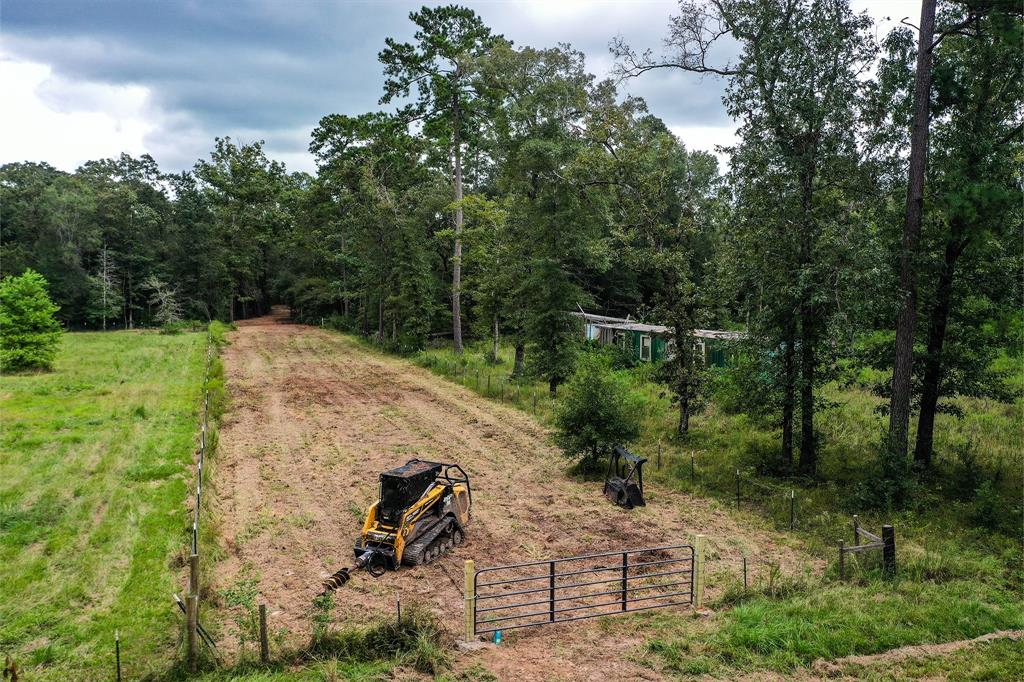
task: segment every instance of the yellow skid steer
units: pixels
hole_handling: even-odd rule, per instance
[[[368,510],[361,534],[354,546],[355,566],[338,571],[324,582],[325,592],[333,591],[347,582],[353,570],[365,569],[376,578],[391,570],[396,570],[403,564],[410,566],[430,563],[460,544],[465,539],[465,529],[469,522],[472,498],[468,476],[459,465],[412,459],[404,465],[380,474],[380,497]]]

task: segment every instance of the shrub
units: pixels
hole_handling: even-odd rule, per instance
[[[956,456],[956,462],[951,477],[951,497],[959,500],[970,501],[983,481],[983,471],[972,442],[968,441],[958,445],[954,449]]]
[[[209,322],[208,329],[212,341],[218,348],[227,344],[227,340],[226,336],[228,332],[237,329],[234,324],[227,324],[216,320]]]
[[[62,328],[54,316],[59,309],[51,300],[47,291],[47,282],[42,275],[30,269],[19,276],[9,276],[0,281],[0,368],[11,370],[39,368],[51,368],[61,340]]]
[[[407,665],[424,674],[436,675],[451,664],[450,638],[434,615],[415,602],[403,610],[401,622],[394,618],[380,619],[365,627],[334,630],[329,627],[330,617],[333,602],[322,599],[315,603],[314,636],[306,655],[314,659],[337,658],[350,661],[364,662],[390,660],[400,665]]]
[[[990,530],[994,530],[999,527],[1004,516],[1010,516],[1009,510],[1003,504],[994,481],[986,480],[979,485],[975,491],[973,505],[973,520],[981,526]]]
[[[610,369],[608,361],[600,356],[585,355],[580,358],[576,371],[566,386],[565,395],[558,404],[555,415],[556,442],[568,457],[581,459],[581,469],[587,469],[596,465],[598,457],[615,443],[627,443],[639,437],[642,414],[642,399],[633,389],[627,377]]]
[[[903,508],[909,503],[916,490],[917,486],[909,458],[899,453],[898,449],[892,446],[887,435],[878,447],[876,459],[869,471],[869,476],[860,485],[854,500],[857,506],[864,509],[883,509],[887,510]]]

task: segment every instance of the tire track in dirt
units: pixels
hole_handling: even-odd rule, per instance
[[[479,567],[605,550],[688,542],[694,533],[705,533],[711,541],[711,558],[738,563],[742,547],[787,566],[806,566],[810,560],[797,550],[777,544],[767,530],[747,528],[706,500],[655,488],[649,491],[650,506],[628,512],[611,505],[600,495],[600,483],[578,481],[565,476],[566,461],[548,442],[546,430],[523,411],[494,403],[398,358],[382,355],[340,335],[271,318],[241,322],[223,353],[230,404],[220,433],[217,492],[227,557],[217,568],[214,587],[225,588],[246,577],[254,579],[272,614],[272,628],[286,627],[296,641],[309,635],[310,606],[323,576],[352,563],[352,546],[367,506],[375,499],[378,473],[416,457],[458,462],[468,471],[474,488],[473,520],[465,545],[434,564],[389,574],[377,580],[361,573],[336,597],[338,621],[364,621],[368,613],[393,613],[395,600],[420,601],[436,612],[454,633],[462,629],[462,560],[473,557]],[[629,660],[641,639],[610,636],[597,624],[591,622],[521,631],[512,645],[473,656],[502,679],[658,679],[658,674]]]

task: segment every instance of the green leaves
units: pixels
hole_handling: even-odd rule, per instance
[[[59,347],[63,330],[54,317],[59,308],[51,301],[47,292],[47,281],[38,273],[30,269],[19,276],[9,276],[0,280],[0,368],[6,370],[47,369],[52,365]]]
[[[639,437],[643,406],[642,397],[631,388],[629,378],[623,373],[613,372],[604,357],[596,354],[583,355],[572,378],[567,385],[564,397],[559,402],[555,412],[556,442],[568,457],[588,460],[592,465],[597,457],[616,443],[626,444]]]

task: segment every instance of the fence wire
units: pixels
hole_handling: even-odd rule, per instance
[[[197,465],[197,478],[194,509],[194,514],[192,528],[191,552],[194,556],[199,554],[199,528],[201,501],[203,485],[203,473],[207,443],[209,400],[209,380],[213,354],[213,346],[212,333],[208,333],[206,363],[203,384],[203,403],[202,407],[200,443]]]

